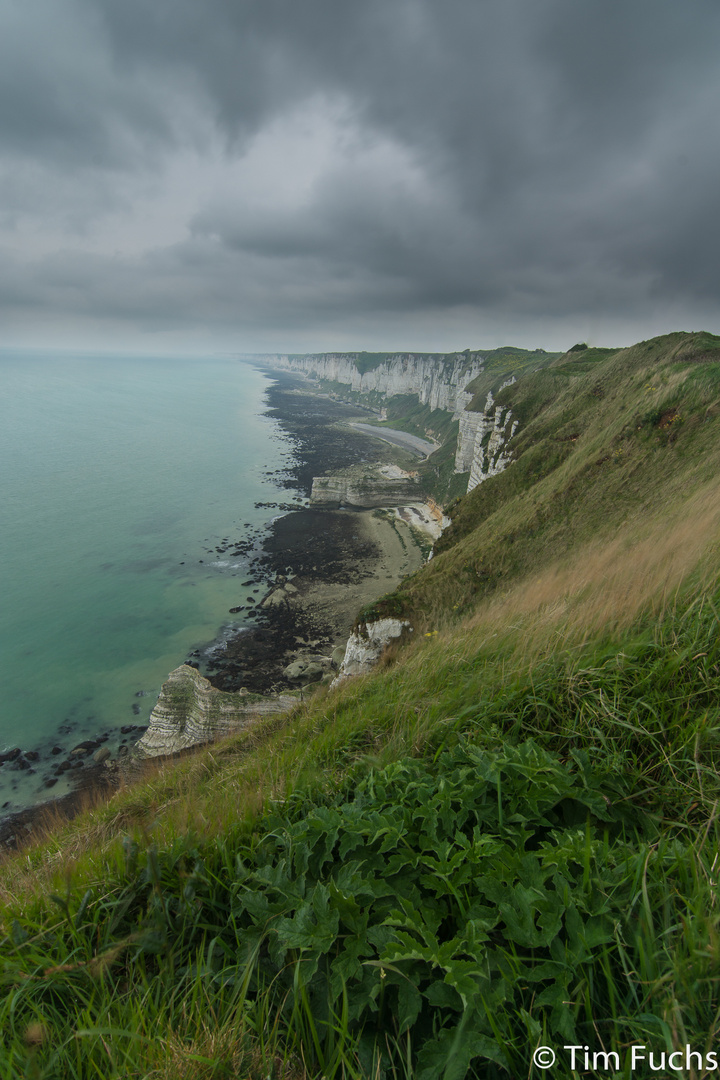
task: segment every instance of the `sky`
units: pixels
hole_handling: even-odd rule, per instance
[[[0,348],[21,346],[221,354],[354,349],[444,351],[513,345],[563,350],[578,341],[619,346],[677,329],[720,331],[720,4],[713,0],[194,0],[0,0]]]

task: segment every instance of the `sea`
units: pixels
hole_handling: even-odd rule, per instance
[[[236,359],[84,355],[0,351],[0,754],[18,746],[41,756],[21,770],[8,761],[0,768],[0,804],[3,814],[63,792],[70,781],[63,775],[48,789],[49,750],[55,743],[66,752],[79,741],[110,730],[117,744],[120,727],[145,724],[163,681],[190,653],[221,647],[228,635],[243,630],[243,618],[228,611],[260,597],[249,566],[271,521],[294,494],[279,485],[294,448],[276,418],[265,415],[269,374]]]

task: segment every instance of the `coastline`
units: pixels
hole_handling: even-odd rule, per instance
[[[259,586],[257,603],[246,608],[234,606],[228,593],[228,611],[246,620],[246,627],[190,654],[185,660],[204,674],[218,689],[270,693],[299,687],[299,681],[285,671],[295,662],[320,658],[336,665],[338,650],[343,649],[359,611],[422,565],[433,539],[423,533],[423,513],[401,514],[392,510],[310,509],[294,509],[275,518],[261,543],[251,571]],[[352,426],[362,411],[314,391],[309,380],[283,372],[267,371],[272,381],[266,392],[267,411],[292,439],[293,450],[287,466],[274,480],[296,498],[309,495],[314,476],[352,465],[388,461],[389,445],[370,430],[366,433]],[[109,738],[104,732],[91,748],[75,757],[72,789],[55,799],[51,796],[0,818],[0,850],[21,846],[45,820],[59,817],[70,818],[119,782],[121,745],[117,746],[111,761],[96,761],[93,752]],[[49,746],[40,753],[45,765],[58,765]],[[139,725],[123,743],[132,743],[146,730]],[[392,457],[405,453],[395,445]]]
[[[200,669],[215,687],[228,692],[243,688],[258,694],[298,688],[298,681],[285,670],[296,661],[331,660],[335,651],[344,648],[360,609],[394,587],[423,563],[429,544],[412,524],[390,510],[308,510],[295,513],[275,524],[262,559],[270,587],[260,602],[253,629],[231,638],[211,663]]]
[[[238,612],[253,621],[253,628],[230,637],[207,664],[197,654],[187,658],[217,689],[232,691],[244,688],[259,694],[298,688],[298,682],[283,673],[292,662],[319,657],[329,659],[334,651],[345,645],[360,609],[392,589],[424,562],[432,542],[421,515],[401,515],[392,510],[320,509],[312,507],[283,515],[272,523],[253,568],[265,589],[251,615],[245,608]],[[294,457],[280,483],[298,495],[309,497],[314,477],[353,466],[401,460],[406,465],[417,459],[417,452],[397,445],[392,446],[369,424],[365,432],[355,426],[363,409],[337,401],[318,391],[308,377],[269,369],[273,382],[267,392],[269,411],[294,442]],[[283,596],[276,595],[279,584]]]

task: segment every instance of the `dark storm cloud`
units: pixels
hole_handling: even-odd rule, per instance
[[[0,219],[6,250],[0,305],[13,312],[25,307],[152,328],[200,325],[271,342],[274,328],[307,334],[324,325],[371,326],[379,315],[407,328],[418,315],[463,313],[467,325],[514,325],[565,326],[591,316],[597,325],[619,319],[653,330],[657,313],[671,309],[687,319],[714,311],[720,291],[718,259],[720,140],[718,136],[720,9],[714,0],[443,0],[365,0],[357,5],[328,0],[152,0],[30,0],[22,5],[0,0]]]
[[[13,151],[22,158],[53,161],[70,169],[88,165],[128,168],[137,152],[148,151],[156,140],[168,141],[172,132],[172,114],[164,89],[150,69],[137,73],[136,79],[128,79],[126,72],[108,61],[109,40],[101,17],[83,0],[28,0],[27,4],[3,0],[0,11],[0,150],[4,156]]]

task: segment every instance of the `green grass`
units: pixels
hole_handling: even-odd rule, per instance
[[[298,714],[292,727],[269,732],[254,757],[285,755],[284,770],[296,774],[294,789],[209,837],[188,826],[164,832],[159,819],[172,817],[179,777],[166,774],[163,809],[152,805],[101,854],[96,843],[68,881],[6,910],[3,949],[5,1075],[23,1075],[29,1059],[38,1076],[173,1075],[206,1076],[263,1075],[304,1062],[310,1076],[371,1076],[379,1061],[389,1076],[510,1076],[527,1073],[534,1044],[587,1044],[599,1027],[606,1050],[663,1038],[670,1029],[697,1046],[717,1036],[717,917],[713,904],[719,733],[720,641],[717,601],[704,591],[677,604],[658,621],[640,619],[619,650],[612,638],[522,660],[527,626],[475,648],[447,632],[426,638],[413,648],[403,679],[398,666],[364,681],[356,694],[327,698]],[[238,765],[218,747],[216,774],[191,787],[195,810],[213,807]],[[305,761],[291,763],[300,742]]]
[[[462,740],[425,762],[404,760],[353,778],[332,798],[293,796],[262,822],[256,838],[231,837],[210,849],[182,844],[160,855],[153,846],[128,851],[126,870],[113,891],[98,899],[90,889],[77,908],[62,896],[55,901],[64,919],[47,928],[29,920],[15,923],[14,957],[21,984],[4,1019],[5,1030],[25,1037],[33,1024],[47,1032],[47,1050],[34,1050],[39,1070],[63,1059],[77,1074],[132,1075],[136,1060],[167,1053],[157,1029],[192,1035],[209,1003],[220,1028],[235,1023],[238,1041],[261,1030],[269,1043],[274,1026],[283,1045],[299,1048],[306,1063],[325,1076],[369,1074],[379,1060],[387,1070],[409,1048],[412,1074],[423,1080],[441,1075],[464,1076],[473,1059],[488,1077],[525,1065],[528,1040],[548,1030],[555,1039],[585,1041],[599,1021],[611,1046],[642,1037],[646,1027],[627,1016],[633,996],[645,997],[647,988],[624,972],[616,951],[619,942],[634,961],[644,916],[642,882],[655,903],[688,845],[657,846],[623,805],[627,793],[614,774],[592,769],[586,755],[575,753],[566,764],[529,741],[491,753]],[[70,1056],[53,1048],[53,1034],[71,1009],[78,1022]],[[61,971],[45,968],[47,941],[66,958]],[[589,1015],[585,986],[606,963]],[[675,898],[668,919],[686,915],[687,900]],[[224,1075],[216,1054],[215,1075]]]
[[[720,471],[720,387],[715,362],[699,359],[690,349],[690,335],[671,335],[615,353],[569,382],[551,367],[528,375],[503,391],[496,400],[509,406],[522,424],[512,443],[512,463],[501,474],[485,481],[452,509],[453,523],[436,546],[437,556],[422,576],[403,589],[416,612],[475,603],[478,597],[537,571],[592,540],[610,543],[619,529],[642,529],[644,521],[667,515],[673,520],[686,498],[714,480]],[[709,335],[699,336],[699,357],[711,356]],[[585,358],[590,350],[575,355]]]
[[[456,442],[457,422],[452,420],[452,414],[442,409],[431,409],[429,405],[419,404],[416,395],[397,395],[387,400],[387,420],[380,423],[386,426],[403,430],[423,438],[430,436],[439,442]]]
[[[455,473],[456,447],[459,424],[456,420],[452,426],[450,435],[444,444],[424,462],[418,466],[424,488],[430,494],[442,505],[446,505],[466,493],[469,473]]]
[[[539,1043],[559,1051],[555,1076],[571,1075],[561,1047],[572,1043],[619,1056],[616,1074],[631,1077],[629,1047],[712,1049],[720,1034],[720,925],[716,895],[720,790],[720,367],[719,338],[679,333],[606,355],[584,349],[523,375],[500,398],[525,417],[512,466],[459,501],[432,562],[375,606],[375,613],[409,614],[415,630],[387,654],[377,671],[180,761],[157,766],[146,778],[4,864],[1,888],[2,1077],[335,1077],[415,1080],[539,1076],[530,1059]]]

